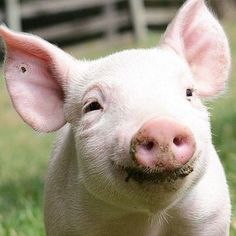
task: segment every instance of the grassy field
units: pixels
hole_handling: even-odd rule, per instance
[[[22,122],[11,106],[4,85],[2,78],[0,81],[0,110],[1,114],[0,119],[0,214],[0,236],[39,236],[44,235],[44,231],[42,211],[43,191],[43,185],[46,172],[49,153],[50,153],[53,135],[45,135],[39,134],[33,131]],[[213,103],[209,103],[212,114],[212,118],[214,138],[214,142],[220,155],[225,168],[230,188],[233,206],[233,211],[231,232],[231,236],[236,236],[236,91],[236,73],[233,73],[232,79],[229,86],[229,90],[227,94]],[[107,54],[122,47],[118,46],[110,50],[98,50],[96,45],[91,44],[90,49],[82,52],[78,48],[72,47],[67,50],[81,57],[86,57],[93,58],[98,56]],[[233,59],[236,59],[236,28],[233,24],[227,23],[226,29],[231,40],[231,44],[233,55]],[[157,44],[158,34],[151,35],[147,43],[140,46],[153,46]],[[136,47],[141,45],[133,45],[130,43],[122,43],[128,47]],[[235,61],[232,66],[236,68]]]

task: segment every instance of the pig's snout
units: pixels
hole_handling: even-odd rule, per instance
[[[138,166],[145,168],[157,169],[161,171],[172,171],[180,168],[188,162],[193,156],[195,152],[196,147],[195,140],[192,133],[189,128],[183,125],[178,123],[174,120],[170,118],[156,118],[150,120],[143,125],[140,129],[134,136],[131,142],[130,152],[132,159],[136,162]]]

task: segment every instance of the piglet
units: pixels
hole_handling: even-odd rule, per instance
[[[203,104],[203,100],[215,97],[223,91],[229,76],[230,66],[230,55],[228,41],[222,27],[209,10],[203,0],[188,0],[179,11],[168,27],[158,47],[147,49],[138,49],[122,51],[94,61],[77,60],[53,45],[36,36],[12,31],[2,25],[0,29],[0,34],[5,43],[6,53],[4,73],[8,90],[14,107],[24,121],[34,129],[41,132],[51,132],[59,130],[49,167],[45,190],[45,224],[47,236],[76,236],[81,235],[92,236],[96,235],[123,236],[127,235],[144,236],[222,236],[229,235],[230,216],[230,199],[224,171],[212,142],[208,110]]]

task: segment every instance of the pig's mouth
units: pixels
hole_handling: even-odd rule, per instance
[[[179,179],[182,179],[190,174],[194,170],[193,165],[194,167],[195,157],[194,159],[190,161],[183,166],[177,169],[169,171],[164,171],[157,169],[146,168],[140,167],[123,166],[119,164],[113,162],[113,165],[116,165],[120,170],[125,172],[128,175],[124,178],[127,183],[131,179],[141,184],[145,182],[154,183],[152,184],[157,184],[166,183],[164,182],[172,183]]]

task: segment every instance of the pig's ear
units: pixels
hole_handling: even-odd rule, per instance
[[[64,94],[64,90],[68,83],[68,73],[73,60],[70,56],[58,48],[38,37],[28,34],[13,32],[4,26],[0,26],[0,35],[4,40],[6,49],[5,64],[5,75],[7,87],[13,104],[16,110],[26,123],[27,123],[36,130],[44,132],[49,132],[57,130],[65,124],[65,120],[63,112]]]
[[[227,38],[221,26],[216,18],[214,17],[205,4],[204,0],[188,0],[180,10],[176,17],[170,24],[162,40],[162,45],[170,47],[176,51],[179,55],[183,56],[188,63],[192,71],[196,84],[196,88],[200,97],[205,97],[216,96],[219,92],[223,91],[229,76],[231,60],[229,47]]]

